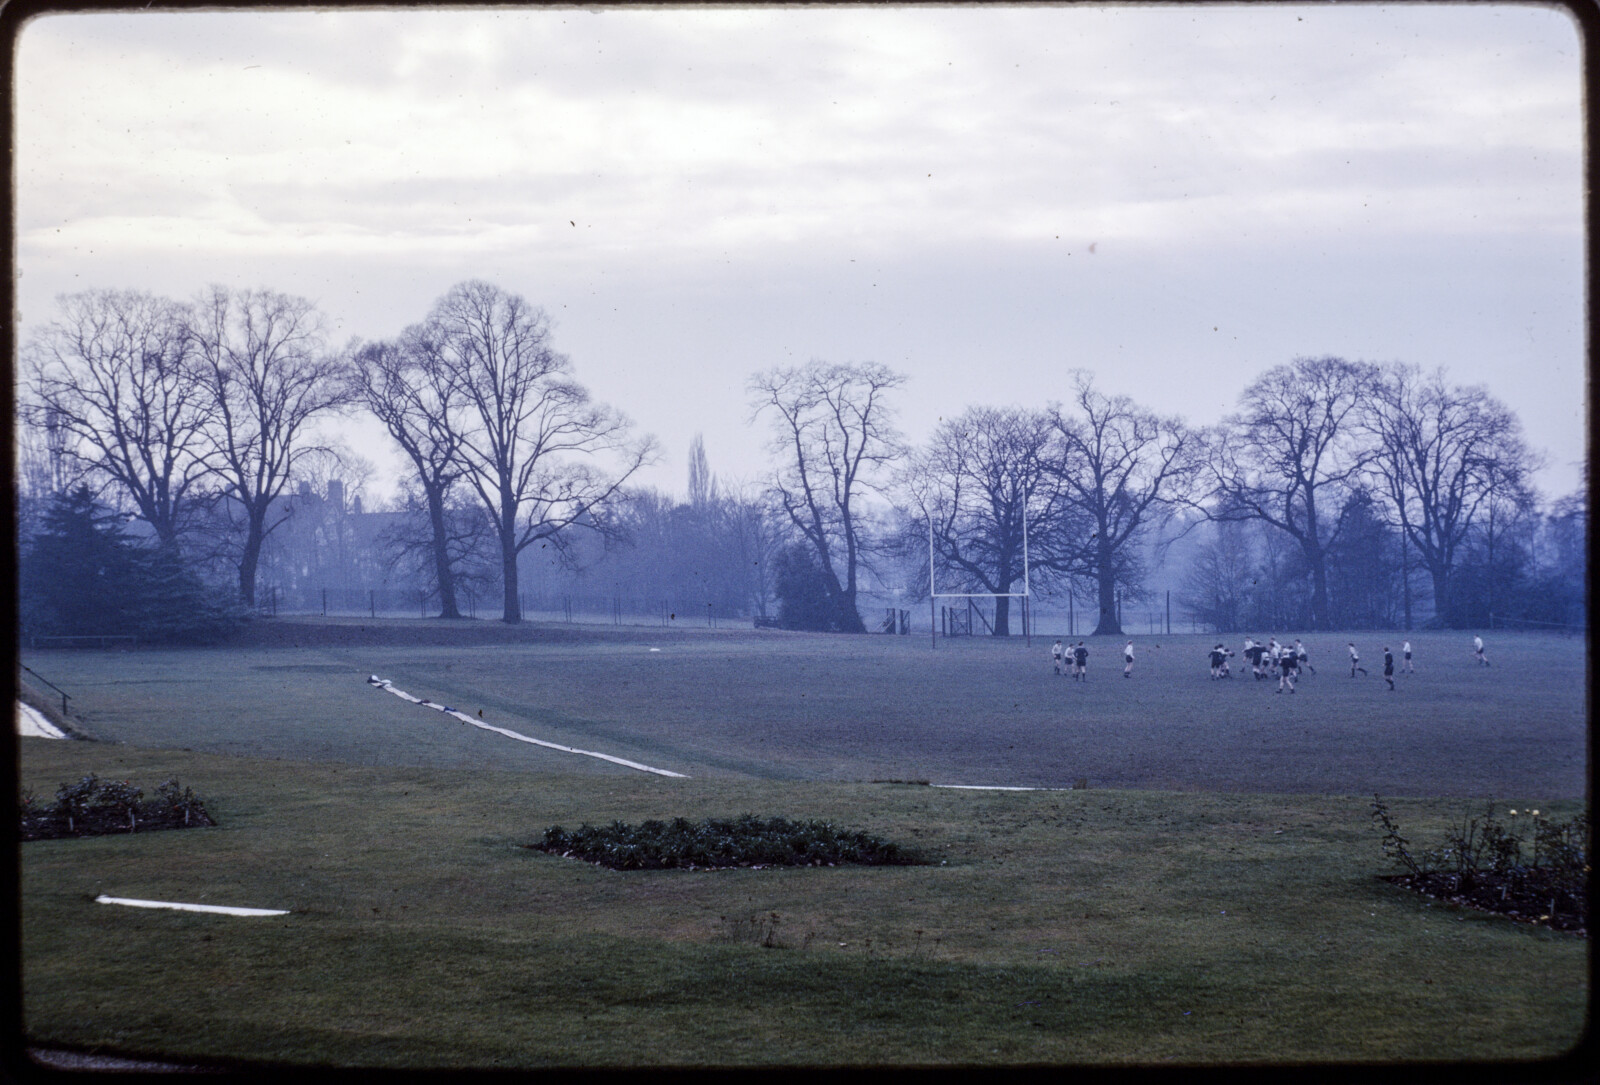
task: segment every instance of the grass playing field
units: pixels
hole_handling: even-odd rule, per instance
[[[1509,636],[1488,642],[1493,668],[1477,668],[1461,635],[1412,634],[1419,673],[1384,687],[1380,638],[1357,639],[1371,676],[1350,680],[1340,635],[1307,639],[1318,672],[1289,697],[1247,677],[1208,681],[1204,637],[1138,638],[1134,678],[1121,678],[1120,644],[1094,644],[1087,684],[1051,675],[1047,639],[955,642],[721,631],[475,629],[459,638],[438,623],[386,623],[383,635],[340,622],[277,625],[281,646],[208,651],[26,652],[22,661],[71,693],[76,721],[100,742],[22,741],[21,778],[42,797],[89,770],[152,787],[174,774],[208,800],[217,828],[111,838],[35,842],[22,846],[25,1025],[30,1042],[181,1058],[376,1067],[1497,1060],[1559,1056],[1581,1036],[1588,1007],[1585,941],[1436,905],[1389,887],[1366,803],[1381,791],[1414,841],[1427,843],[1489,796],[1566,817],[1580,808],[1586,781],[1585,663],[1581,641]],[[937,862],[916,868],[619,873],[520,849],[550,824],[745,813],[828,818],[925,848]],[[368,674],[527,736],[683,773],[673,779],[484,732],[366,685]],[[98,906],[95,894],[291,909],[283,918],[245,919]],[[1065,787],[1084,777],[1089,791],[965,792],[874,781]]]
[[[72,694],[88,731],[111,742],[360,764],[606,772],[633,771],[508,740],[407,703],[365,684],[369,674],[530,737],[607,753],[688,775],[788,780],[910,779],[974,785],[1066,787],[1083,778],[1093,787],[1281,793],[1581,797],[1586,785],[1585,663],[1580,640],[1511,636],[1489,645],[1493,666],[1480,667],[1460,634],[1411,634],[1418,673],[1397,675],[1392,694],[1381,677],[1381,639],[1362,633],[1359,643],[1369,674],[1351,679],[1342,635],[1315,636],[1307,643],[1317,674],[1304,676],[1292,697],[1238,668],[1230,681],[1210,681],[1206,654],[1213,637],[1139,638],[1133,678],[1122,678],[1121,644],[1094,644],[1086,683],[1052,675],[1047,638],[1024,650],[1021,639],[944,641],[934,650],[921,638],[718,632],[590,631],[555,638],[468,647],[362,644],[352,621],[352,643],[248,650],[27,653],[23,660]]]

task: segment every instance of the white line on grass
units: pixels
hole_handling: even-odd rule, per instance
[[[450,715],[465,723],[523,742],[564,752],[597,758],[638,770],[675,778],[689,778],[683,774],[646,765],[599,752],[583,750],[529,737],[513,731],[484,723],[452,708],[413,696],[392,686],[390,681],[373,675],[368,678],[367,683],[392,693],[406,700]]]
[[[258,909],[173,902],[166,902],[125,898],[118,898],[101,895],[95,898],[96,902],[146,908],[155,908],[243,916],[272,916],[289,914],[287,910]]]
[[[932,787],[951,789],[977,790],[1016,791],[1058,791],[1073,790],[1070,788],[1052,788],[982,785],[931,784]]]
[[[26,737],[38,737],[54,739],[64,739],[66,734],[48,721],[44,716],[31,706],[18,702],[17,706],[16,723],[18,735]]]

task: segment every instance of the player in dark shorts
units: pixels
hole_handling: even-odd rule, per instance
[[[1221,672],[1226,660],[1223,645],[1219,643],[1210,652],[1211,680],[1216,680],[1222,677]]]
[[[1394,678],[1394,657],[1392,652],[1387,645],[1384,649],[1384,664],[1383,675],[1387,683],[1390,691],[1395,691]]]
[[[1308,652],[1300,640],[1296,639],[1294,643],[1294,651],[1297,657],[1297,671],[1302,670],[1308,670],[1312,674],[1316,673],[1314,666],[1309,664],[1308,656]]]
[[[1079,681],[1086,681],[1088,650],[1084,642],[1080,641],[1073,649],[1074,678]]]
[[[1348,646],[1351,664],[1351,677],[1354,678],[1358,669],[1364,677],[1368,673],[1365,668],[1359,665],[1360,660],[1355,646],[1352,641]]]
[[[1291,695],[1295,692],[1294,682],[1297,668],[1298,658],[1293,652],[1285,650],[1281,653],[1277,661],[1280,673],[1279,686],[1275,692],[1281,693],[1286,684]]]

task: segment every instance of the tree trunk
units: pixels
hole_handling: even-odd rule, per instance
[[[518,586],[518,549],[516,545],[516,502],[510,493],[502,490],[500,497],[500,508],[496,526],[502,553],[503,621],[508,624],[518,624],[522,619]]]
[[[239,564],[239,583],[241,600],[248,607],[254,608],[256,601],[256,579],[264,537],[258,524],[251,523],[248,528]]]
[[[1005,596],[997,596],[995,603],[995,617],[993,635],[997,637],[1009,636],[1009,615],[1011,599]]]
[[[1329,608],[1325,554],[1321,550],[1308,550],[1304,551],[1312,572],[1313,587],[1311,602],[1311,627],[1317,631],[1329,629]]]
[[[508,624],[518,624],[522,619],[518,586],[517,552],[514,542],[502,542],[503,621]]]
[[[433,548],[441,610],[440,618],[457,619],[461,618],[456,595],[453,573],[448,553],[448,533],[441,494],[437,494],[430,488],[427,494],[430,520],[433,536]]]
[[[1449,581],[1450,575],[1448,569],[1434,568],[1430,563],[1429,570],[1432,582],[1436,618],[1440,621],[1445,621],[1448,613],[1449,591]]]
[[[835,605],[837,609],[837,621],[840,631],[850,633],[865,633],[866,629],[855,603],[854,592],[841,589],[835,597]]]
[[[1091,636],[1107,635],[1121,636],[1122,632],[1116,609],[1116,590],[1113,553],[1105,539],[1107,534],[1102,530],[1098,547],[1097,568],[1099,620]]]

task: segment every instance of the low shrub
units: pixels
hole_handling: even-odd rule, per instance
[[[709,819],[696,823],[680,817],[667,822],[651,819],[634,826],[616,820],[604,827],[585,824],[571,833],[559,826],[548,827],[541,841],[525,846],[560,856],[578,858],[618,870],[723,868],[728,867],[867,865],[908,865],[925,862],[913,849],[858,831],[839,828],[826,821],[792,821],[779,817],[763,820],[747,813],[735,819]]]
[[[1505,812],[1510,821],[1501,820],[1491,799],[1480,816],[1463,815],[1448,831],[1443,845],[1415,853],[1380,797],[1375,795],[1371,815],[1384,834],[1382,848],[1404,871],[1383,879],[1433,898],[1563,930],[1586,934],[1589,833],[1588,809],[1562,823],[1551,820],[1535,809]]]
[[[51,805],[40,804],[30,789],[22,792],[19,808],[22,841],[214,825],[201,800],[174,778],[159,786],[156,799],[144,800],[143,791],[127,781],[105,781],[92,773],[73,783],[61,783]]]

